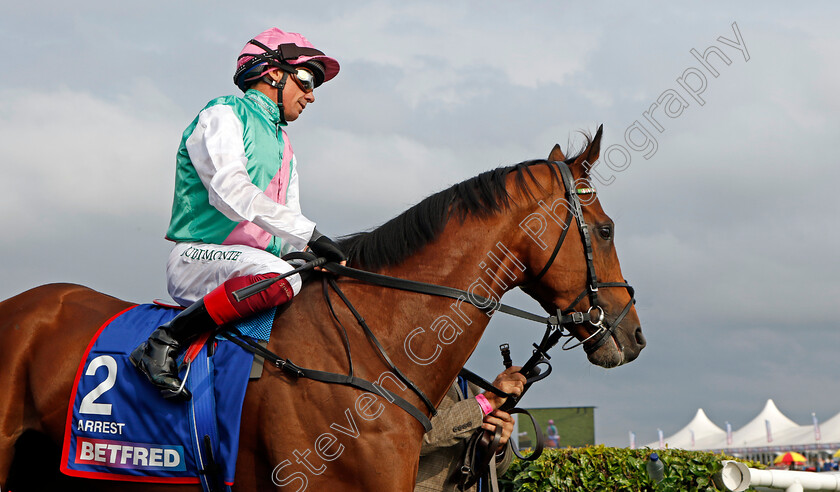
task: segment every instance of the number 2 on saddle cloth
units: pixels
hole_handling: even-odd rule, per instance
[[[128,353],[148,336],[151,331],[176,315],[177,310],[149,304],[129,308],[105,323],[88,346],[76,376],[67,416],[61,466],[62,472],[68,475],[87,478],[155,483],[201,484],[208,490],[217,490],[233,484],[242,404],[253,361],[253,354],[225,340],[199,346],[201,350],[195,354],[185,381],[194,398],[186,404],[161,399],[157,389],[129,363]],[[238,324],[238,329],[257,339],[268,339],[275,309]]]

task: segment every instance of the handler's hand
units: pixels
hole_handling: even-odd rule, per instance
[[[505,445],[512,434],[514,427],[514,422],[511,415],[503,411],[497,409],[484,417],[481,427],[493,434],[495,433],[496,425],[502,425],[502,433],[500,441],[500,445]]]
[[[493,383],[493,386],[505,392],[518,396],[522,393],[526,380],[525,376],[520,373],[521,366],[512,366],[497,376]],[[486,398],[494,410],[499,408],[507,399],[488,391],[483,393]]]

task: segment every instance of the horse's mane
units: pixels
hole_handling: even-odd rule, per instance
[[[349,264],[365,269],[376,270],[401,263],[437,237],[453,215],[462,221],[468,216],[485,218],[510,207],[511,193],[506,187],[507,174],[514,173],[514,188],[533,199],[533,183],[542,191],[542,187],[536,180],[531,171],[533,165],[547,164],[547,160],[532,160],[505,167],[500,167],[480,174],[432,195],[375,229],[343,237],[339,242],[349,257]],[[560,177],[556,167],[550,166],[556,181],[560,183]],[[564,161],[568,164],[579,156],[574,156]]]

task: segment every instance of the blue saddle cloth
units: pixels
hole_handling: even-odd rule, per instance
[[[61,468],[63,473],[79,477],[156,483],[201,484],[207,489],[207,480],[221,480],[228,486],[233,484],[243,401],[254,355],[225,340],[216,340],[214,353],[208,356],[206,344],[191,365],[186,385],[194,395],[191,401],[177,403],[164,400],[156,389],[130,363],[127,355],[157,327],[173,318],[179,310],[150,304],[133,307],[117,315],[103,325],[90,343],[77,372],[67,416]],[[274,314],[273,310],[255,317],[238,326],[241,332],[259,340],[267,340]],[[212,464],[220,465],[220,476],[212,477],[199,470],[210,469]]]

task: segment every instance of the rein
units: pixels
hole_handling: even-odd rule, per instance
[[[545,162],[559,171],[566,191],[565,196],[570,206],[563,230],[547,263],[533,279],[521,287],[526,288],[543,277],[553,264],[566,237],[572,217],[574,217],[583,243],[587,268],[587,287],[565,310],[558,308],[555,315],[543,316],[490,300],[461,289],[398,278],[348,267],[335,263],[324,263],[322,268],[332,273],[382,287],[461,300],[483,311],[500,311],[507,314],[546,325],[546,330],[540,343],[534,345],[534,352],[520,372],[526,376],[526,384],[518,397],[502,391],[471,371],[462,368],[463,376],[486,391],[490,391],[508,399],[500,409],[511,413],[529,413],[515,406],[532,384],[545,378],[552,372],[548,352],[563,337],[568,337],[561,348],[567,351],[580,346],[598,336],[591,346],[583,348],[589,355],[613,337],[617,327],[627,314],[635,301],[633,288],[626,282],[599,282],[595,271],[592,244],[578,195],[594,193],[592,188],[576,189],[570,169],[565,163],[553,161]],[[338,374],[300,367],[252,341],[227,331],[221,334],[244,349],[263,357],[277,367],[296,377],[303,377],[327,383],[345,385],[382,395],[421,422],[427,432],[432,428],[429,418],[411,403],[375,384],[354,376],[349,343],[346,330],[337,317],[330,299],[328,286],[334,290],[351,312],[386,364],[421,400],[433,416],[437,413],[435,407],[422,391],[395,366],[365,321],[341,290],[334,278],[323,278],[323,291],[332,316],[341,329],[349,364],[348,374]],[[625,287],[630,295],[630,300],[612,322],[606,320],[606,311],[599,303],[598,290],[607,287]],[[239,290],[233,294],[238,298],[246,298],[266,288],[273,282],[321,264],[324,260],[307,253],[295,253],[286,257],[308,260],[305,264],[288,273]],[[587,323],[598,329],[584,339],[572,345],[573,333],[566,327]],[[538,431],[537,446],[528,457],[521,456],[514,445],[513,450],[519,458],[529,461],[537,459],[542,450],[542,436]],[[573,310],[586,296],[591,304],[586,312]],[[498,428],[494,441],[498,446]],[[536,429],[540,428],[531,416]],[[504,361],[508,367],[509,357]]]
[[[571,350],[600,335],[590,347],[583,347],[587,354],[594,352],[612,337],[617,327],[627,314],[635,301],[633,288],[627,282],[599,282],[595,271],[592,244],[578,195],[594,193],[592,188],[575,188],[571,171],[565,163],[553,161],[545,161],[560,171],[566,193],[566,200],[572,207],[568,211],[563,230],[548,261],[535,277],[521,287],[525,288],[541,279],[551,267],[565,239],[573,216],[581,234],[587,265],[587,286],[579,296],[571,302],[565,310],[557,309],[556,315],[545,317],[501,303],[493,305],[493,301],[461,289],[388,276],[331,263],[322,267],[332,273],[382,287],[462,300],[483,311],[493,310],[546,325],[546,331],[539,345],[534,344],[535,352],[520,372],[529,380],[519,397],[503,392],[481,377],[466,369],[462,369],[461,375],[480,387],[512,401],[508,408],[513,408],[530,385],[546,377],[551,372],[547,351],[558,343],[561,337],[568,337],[561,348],[565,350]],[[605,320],[606,312],[599,302],[597,293],[601,287],[623,287],[627,289],[631,299],[612,323]],[[565,327],[587,323],[598,329],[583,340],[569,346],[574,334]],[[590,301],[590,307],[586,312],[575,311],[574,307],[587,295]],[[539,365],[547,365],[548,371],[542,374]],[[597,317],[593,317],[593,311],[597,308]]]
[[[354,376],[352,359],[346,330],[336,315],[327,287],[331,287],[340,297],[393,373],[409,387],[423,402],[432,415],[436,415],[436,408],[422,391],[395,366],[365,321],[340,288],[334,278],[324,278],[324,295],[333,318],[341,328],[349,365],[348,375],[333,373],[301,367],[232,330],[221,331],[221,335],[244,349],[264,358],[276,367],[295,377],[303,377],[327,383],[346,385],[381,394],[420,421],[427,433],[432,428],[428,417],[407,401],[375,384]],[[324,269],[332,273],[383,287],[463,300],[482,310],[488,310],[489,300],[460,289],[387,276],[330,263],[323,264]],[[574,313],[582,316],[561,315],[545,317],[499,303],[497,310],[517,317],[548,324],[544,345],[549,338],[553,340],[552,347],[563,333],[557,327],[567,323],[580,323],[584,321],[582,313]],[[516,397],[500,390],[476,375],[465,369],[470,375],[469,380],[502,396],[515,399]],[[323,263],[322,258],[316,258],[286,274],[268,279],[272,281],[306,270]],[[254,284],[234,292],[235,296],[245,298],[257,293]],[[293,258],[315,258],[308,253],[296,253]],[[265,288],[273,282],[262,281],[259,287]],[[535,382],[545,377],[547,373],[529,382]],[[555,335],[548,338],[549,331]]]

